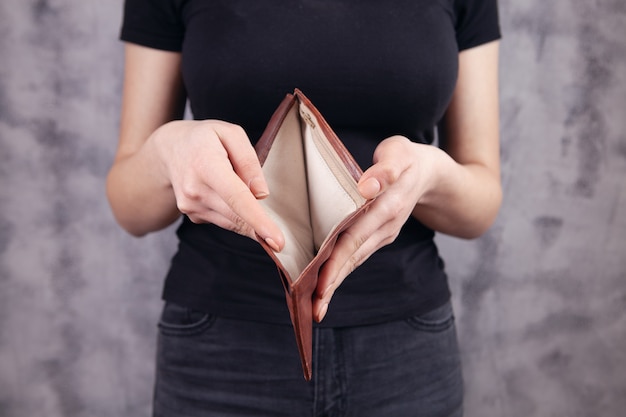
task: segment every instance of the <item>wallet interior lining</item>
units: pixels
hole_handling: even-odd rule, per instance
[[[355,181],[341,161],[320,127],[318,122],[304,104],[300,103],[290,109],[275,137],[263,166],[263,170],[270,187],[270,196],[261,202],[284,233],[286,242],[284,249],[276,255],[292,280],[295,280],[311,261],[336,226],[365,202],[358,192]]]
[[[308,194],[312,233],[315,251],[318,251],[334,228],[346,217],[362,205],[365,201],[358,191],[357,184],[340,160],[339,156],[323,133],[318,122],[312,114],[308,112],[304,104],[300,104],[300,112],[304,122],[302,126],[308,185]]]

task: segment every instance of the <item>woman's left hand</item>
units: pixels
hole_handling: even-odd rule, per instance
[[[410,142],[406,137],[395,136],[382,141],[375,151],[373,165],[363,175],[359,182],[359,190],[365,198],[377,197],[367,213],[341,235],[330,257],[320,271],[317,289],[313,302],[313,316],[319,321],[324,317],[333,293],[348,275],[378,249],[394,241],[409,216],[414,215],[426,226],[436,231],[458,237],[470,239],[479,236],[491,226],[495,220],[502,200],[500,169],[498,108],[498,59],[499,41],[489,43],[459,52],[459,69],[456,87],[446,113],[438,127],[440,147]]]
[[[363,174],[358,184],[361,195],[368,199],[377,197],[367,212],[341,234],[329,258],[320,271],[316,293],[313,302],[313,314],[317,321],[321,321],[325,315],[330,301],[335,291],[347,276],[380,248],[393,242],[399,234],[401,228],[413,211],[423,195],[434,186],[437,155],[441,150],[433,146],[415,143],[402,136],[393,136],[382,141],[376,149],[373,159],[374,164]]]

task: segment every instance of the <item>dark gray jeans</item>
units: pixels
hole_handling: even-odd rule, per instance
[[[422,316],[383,324],[345,328],[314,328],[313,380],[307,383],[303,377],[292,328],[287,326],[235,320],[211,316],[168,303],[165,307],[160,325],[154,407],[154,417],[254,416],[327,417],[351,416],[360,417],[462,417],[463,391],[461,369],[452,309],[449,303]]]

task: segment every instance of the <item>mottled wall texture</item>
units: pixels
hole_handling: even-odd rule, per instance
[[[468,417],[623,417],[626,409],[626,3],[622,0],[501,0],[502,31],[501,75],[504,205],[496,225],[482,238],[471,242],[439,237],[451,279],[464,358]],[[175,245],[171,229],[139,240],[127,236],[115,225],[104,197],[104,178],[115,148],[121,85],[122,49],[117,37],[123,1],[65,0],[0,0],[0,417],[73,417],[142,416],[149,415],[153,374],[154,340],[162,279]]]

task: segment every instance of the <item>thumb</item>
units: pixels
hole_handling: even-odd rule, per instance
[[[382,186],[380,182],[377,178],[373,176],[369,176],[366,178],[364,174],[361,178],[358,184],[358,189],[360,193],[364,198],[368,199],[372,199],[379,195],[382,190]]]
[[[387,159],[383,158],[379,158],[377,162],[364,172],[358,183],[358,189],[360,193],[364,198],[371,199],[376,197],[382,193],[390,186],[396,182],[403,170],[396,158],[391,158]]]
[[[407,139],[399,136],[393,136],[382,141],[378,146],[374,153],[373,160],[374,164],[364,172],[358,183],[358,187],[359,191],[364,198],[371,199],[383,193],[386,189],[397,181],[402,173],[408,166],[406,148]]]
[[[395,183],[398,179],[403,170],[397,163],[391,163],[394,161],[379,161],[367,170],[363,175],[359,181],[358,186],[359,191],[364,198],[369,199],[374,198],[384,192],[387,188]]]

